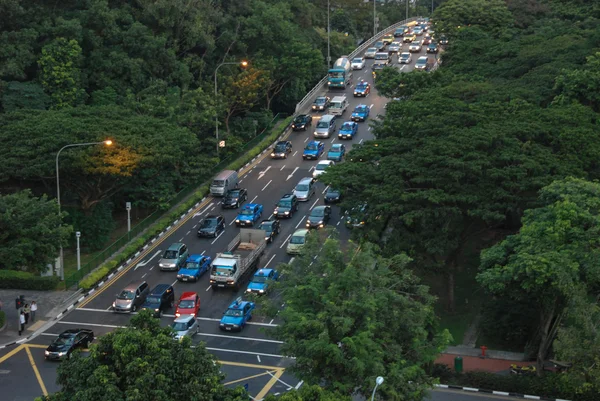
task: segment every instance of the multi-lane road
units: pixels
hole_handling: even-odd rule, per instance
[[[223,372],[227,375],[226,384],[234,386],[248,384],[249,392],[257,401],[270,393],[282,393],[303,384],[284,370],[293,362],[279,353],[281,343],[269,337],[269,330],[277,325],[279,321],[257,317],[240,333],[224,333],[219,330],[218,323],[227,306],[237,297],[243,294],[244,286],[238,293],[228,290],[212,291],[207,273],[196,283],[184,283],[176,281],[176,273],[160,271],[157,265],[159,257],[169,245],[180,241],[187,245],[191,254],[202,254],[214,257],[216,253],[224,251],[239,231],[233,223],[238,210],[222,210],[218,199],[209,197],[197,208],[181,220],[166,234],[152,244],[131,264],[40,335],[17,348],[3,350],[0,354],[0,390],[4,400],[31,400],[36,396],[60,390],[56,383],[56,363],[44,361],[43,350],[53,338],[64,330],[76,327],[92,329],[97,337],[129,323],[130,315],[113,314],[110,309],[117,293],[131,281],[145,280],[151,288],[160,283],[173,284],[177,297],[185,291],[196,291],[201,299],[200,318],[201,328],[193,343],[202,342],[221,362]],[[314,115],[313,124],[307,131],[290,132],[287,139],[293,143],[293,150],[287,159],[271,160],[268,153],[240,172],[240,186],[248,190],[249,202],[264,204],[264,218],[268,217],[283,194],[291,192],[301,178],[311,176],[317,161],[303,161],[302,155],[305,145],[313,139],[313,130],[320,116],[307,110],[300,111]],[[289,262],[290,258],[284,251],[292,232],[303,226],[311,209],[323,203],[324,185],[318,182],[316,195],[310,201],[301,203],[299,211],[291,219],[282,221],[280,235],[268,247],[260,262],[260,267],[276,268],[281,262]],[[354,98],[352,85],[344,90],[329,91],[322,94],[329,96],[346,95],[350,106],[336,126],[349,118],[355,106],[366,103],[371,109],[371,120],[384,113],[387,99],[380,97],[374,87],[367,98]],[[209,214],[222,214],[226,220],[226,230],[215,239],[199,239],[196,234],[200,221]],[[358,133],[352,141],[343,141],[348,149],[373,137],[368,121],[359,124]],[[330,225],[338,229],[342,242],[350,236],[341,219],[339,208],[335,207]],[[362,79],[372,83],[371,68],[372,60],[367,60],[366,68],[354,72],[353,85]],[[393,65],[403,71],[410,72],[420,54],[414,54],[412,64],[399,65],[394,55]],[[325,141],[325,152],[320,160],[324,160],[331,144],[339,142],[337,133]],[[172,322],[174,317],[172,311],[161,316],[161,323],[166,326]],[[431,400],[453,400],[442,393],[433,393]]]

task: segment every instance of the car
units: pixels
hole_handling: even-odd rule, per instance
[[[399,63],[402,64],[407,64],[411,63],[412,59],[412,54],[409,52],[402,52],[399,57]]]
[[[422,36],[424,32],[423,30],[418,27],[415,27],[413,30],[414,35],[418,36]]]
[[[292,123],[292,129],[295,131],[302,130],[306,131],[308,127],[312,124],[312,116],[306,114],[305,114],[295,117]]]
[[[422,56],[420,57],[419,57],[415,65],[415,70],[428,71],[431,69],[431,64],[428,56]]]
[[[265,239],[268,243],[272,243],[275,237],[279,234],[280,230],[280,224],[279,220],[265,220],[260,223],[258,229],[266,231]]]
[[[426,50],[428,54],[429,53],[438,53],[439,49],[438,50],[438,46],[436,42],[433,42],[429,44]]]
[[[409,52],[419,52],[423,49],[422,48],[421,44],[417,42],[414,42],[409,45]]]
[[[242,300],[242,297],[239,297],[229,305],[228,309],[224,313],[219,325],[220,330],[225,331],[240,331],[244,328],[248,321],[252,319],[252,312],[255,308],[255,304],[252,302]]]
[[[217,237],[220,233],[224,231],[225,227],[225,218],[221,215],[207,215],[200,224],[200,226],[197,232],[197,237]]]
[[[378,51],[384,50],[386,46],[385,42],[381,41],[377,41],[374,45],[375,48],[379,50]]]
[[[182,243],[173,243],[166,249],[162,257],[158,260],[158,265],[161,271],[176,271],[182,266],[189,255],[189,252],[186,245]]]
[[[314,183],[315,179],[312,177],[303,177],[299,182],[294,189],[294,194],[299,201],[305,202],[310,200],[310,199],[316,192]]]
[[[340,139],[353,139],[357,132],[358,127],[358,123],[349,121],[348,122],[344,122],[340,128],[338,135],[339,140]]]
[[[364,121],[369,117],[370,111],[370,107],[366,105],[362,104],[357,106],[356,106],[351,116],[351,120],[356,122],[360,121]]]
[[[327,160],[335,161],[336,162],[341,162],[345,154],[345,145],[343,144],[337,144],[337,143],[332,145],[327,154]]]
[[[177,304],[175,315],[178,318],[185,315],[197,316],[200,308],[200,298],[196,292],[187,291],[183,293],[180,298]]]
[[[384,69],[387,65],[385,64],[374,63],[372,67],[372,70],[375,71],[379,71]]]
[[[315,111],[325,111],[329,106],[330,102],[330,98],[326,96],[320,96],[315,99],[315,100],[312,105],[312,110]]]
[[[274,159],[287,158],[288,154],[292,152],[292,143],[289,141],[279,141],[275,146],[272,152],[271,153],[271,158]]]
[[[317,178],[324,173],[327,168],[335,164],[335,162],[331,160],[324,160],[318,162],[313,172],[313,178]]]
[[[432,40],[430,37],[426,37],[422,39],[421,44],[424,46],[429,46],[427,45],[431,44]]]
[[[244,205],[238,214],[235,221],[236,226],[240,227],[243,226],[252,226],[259,220],[262,215],[263,211],[263,205],[251,203],[251,204]]]
[[[404,27],[398,27],[394,32],[393,36],[397,38],[397,37],[401,37],[403,36],[405,31]]]
[[[429,28],[428,24],[424,22],[422,24],[421,22],[418,26],[423,32],[427,32]]]
[[[336,203],[340,201],[341,199],[341,191],[337,189],[329,187],[328,188],[326,194],[325,192],[324,201],[326,203]]]
[[[259,269],[254,275],[246,290],[246,294],[247,293],[265,294],[268,290],[270,282],[276,281],[279,277],[279,274],[277,270],[273,269]]]
[[[233,208],[238,208],[242,203],[248,199],[248,194],[246,189],[242,188],[238,188],[236,189],[228,190],[221,203],[222,209]]]
[[[370,47],[365,51],[364,56],[367,59],[371,59],[375,57],[375,55],[378,51],[379,50],[375,47]]]
[[[307,217],[306,226],[308,229],[317,228],[315,229],[323,228],[329,221],[331,217],[331,206],[323,205],[325,206],[319,206],[315,207]]]
[[[173,307],[175,300],[175,295],[174,288],[169,284],[158,284],[151,290],[144,303],[141,308],[149,310],[153,313],[154,317],[161,317],[162,312]]]
[[[309,230],[305,229],[298,229],[293,233],[291,237],[286,248],[286,253],[291,255],[300,254],[302,251],[306,242],[307,237],[309,234]]]
[[[370,92],[371,87],[369,83],[363,80],[356,85],[356,86],[354,90],[354,97],[366,97]]]
[[[447,36],[443,35],[441,36],[440,36],[439,40],[439,44],[443,46],[447,45],[448,44],[448,40]]]
[[[87,349],[90,343],[94,342],[94,334],[92,330],[79,328],[72,329],[69,329],[61,333],[45,350],[45,359],[50,360],[56,360],[69,359],[73,351],[77,349]]]
[[[277,204],[274,213],[273,213],[276,218],[291,218],[296,210],[297,211],[299,206],[297,197],[293,194],[285,194],[280,200]]]
[[[184,266],[178,271],[177,278],[180,281],[185,281],[183,282],[192,281],[197,282],[200,278],[200,276],[210,269],[210,266],[212,261],[211,257],[198,254],[191,254],[188,258]]]
[[[403,38],[403,42],[406,43],[412,43],[415,39],[416,41],[416,35],[413,33],[409,34],[405,34]]]
[[[118,294],[112,305],[112,308],[115,313],[127,313],[136,312],[138,307],[141,307],[145,301],[149,293],[149,285],[144,281],[132,281]]]
[[[388,52],[391,53],[397,53],[401,51],[402,46],[401,42],[392,42],[388,47]]]
[[[364,227],[365,223],[365,218],[367,214],[367,204],[362,204],[353,208],[348,212],[346,212],[345,224],[347,228],[360,228]]]
[[[427,35],[429,35],[433,40],[435,32],[434,31],[430,29],[426,34]]]
[[[361,70],[364,68],[365,64],[365,57],[355,57],[352,61],[351,63],[352,69],[357,70]]]
[[[324,150],[324,143],[320,141],[309,141],[305,148],[302,155],[303,159],[308,160],[312,159],[314,160],[319,158],[323,154]]]
[[[394,40],[394,35],[392,34],[387,34],[383,36],[381,40],[386,44],[389,44],[393,42]]]
[[[192,337],[199,332],[199,325],[198,321],[195,316],[189,315],[185,315],[175,319],[173,323],[170,326],[174,333],[174,339],[181,341],[185,337]]]

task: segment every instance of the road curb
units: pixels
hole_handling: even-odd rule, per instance
[[[498,391],[485,389],[474,388],[461,386],[441,384],[435,384],[434,386],[435,388],[456,390],[468,392],[476,392],[497,395],[523,399],[537,400],[550,401],[571,401],[569,400],[554,398],[550,398],[539,396],[530,395],[518,393]]]

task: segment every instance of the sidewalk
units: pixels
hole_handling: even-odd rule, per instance
[[[463,357],[463,372],[476,371],[485,371],[493,373],[508,374],[511,364],[524,365],[524,354],[504,351],[486,350],[486,358],[481,358],[481,349],[462,346],[447,347],[445,354],[443,352],[434,363],[447,365],[454,371],[454,361],[457,356]]]
[[[32,334],[50,320],[54,318],[65,309],[68,304],[72,303],[75,297],[79,295],[76,291],[43,291],[21,290],[3,290],[0,291],[0,300],[3,304],[2,310],[6,313],[7,326],[0,333],[0,347],[7,344],[13,343]],[[15,299],[22,294],[25,298],[25,302],[31,304],[31,301],[36,301],[38,308],[35,322],[29,322],[21,336],[18,335],[19,321],[19,312],[15,306]]]

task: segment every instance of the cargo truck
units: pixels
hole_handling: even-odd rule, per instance
[[[344,89],[346,86],[351,84],[352,72],[351,63],[347,56],[342,56],[341,58],[337,59],[332,68],[328,72],[328,88],[339,88]]]
[[[211,265],[210,279],[210,283],[213,289],[222,288],[233,288],[237,290],[244,279],[250,276],[256,268],[260,258],[266,247],[266,231],[257,229],[241,229],[240,232],[228,246],[226,252],[217,254]]]

